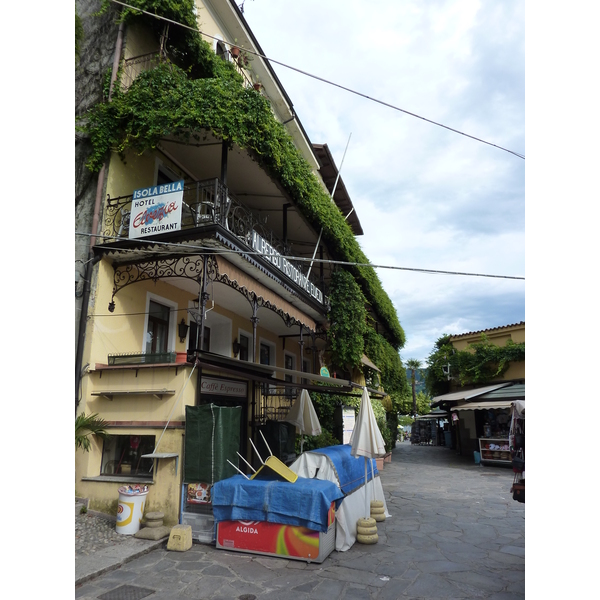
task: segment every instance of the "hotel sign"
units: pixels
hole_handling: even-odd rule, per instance
[[[289,279],[303,289],[320,303],[323,304],[323,292],[312,283],[308,279],[301,271],[285,258],[263,238],[255,232],[252,233],[252,248],[281,271]]]
[[[132,200],[129,230],[129,239],[173,231],[181,230],[181,219],[183,198],[184,180],[140,189],[134,191]]]

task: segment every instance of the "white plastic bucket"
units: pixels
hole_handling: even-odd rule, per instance
[[[117,513],[116,532],[120,534],[133,535],[139,531],[144,512],[146,497],[148,493],[148,486],[124,486],[119,488],[119,499]]]

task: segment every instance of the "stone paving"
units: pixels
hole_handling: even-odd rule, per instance
[[[151,548],[142,540],[127,537],[128,542],[117,541],[117,545],[131,544],[130,554],[123,558],[121,566],[89,579],[76,588],[77,600],[118,600],[122,598],[231,600],[280,599],[292,595],[295,600],[375,600],[473,598],[495,600],[523,600],[525,593],[525,505],[514,501],[509,493],[514,473],[508,468],[479,466],[444,447],[415,446],[403,441],[393,450],[392,462],[385,465],[381,476],[390,518],[377,524],[379,540],[375,545],[356,544],[346,552],[334,552],[321,564],[219,550],[210,545],[196,544],[187,552],[168,552],[164,541]],[[81,553],[87,548],[100,548],[101,542],[80,542],[75,561],[85,558]]]
[[[99,513],[83,512],[77,509],[82,505],[76,504],[75,531],[75,552],[78,557],[88,556],[112,545],[126,544],[128,537],[116,533],[116,519],[113,517],[100,515]]]

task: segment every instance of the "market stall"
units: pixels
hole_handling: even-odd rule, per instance
[[[322,562],[335,547],[335,510],[345,496],[337,486],[329,481],[299,477],[292,482],[283,480],[274,475],[250,479],[240,474],[216,483],[213,487],[213,512],[216,523],[216,548],[316,562]]]
[[[465,435],[462,441],[465,445],[472,435],[476,435],[476,449],[483,464],[511,466],[511,459],[509,441],[510,413],[512,402],[508,401],[494,401],[470,402],[458,405],[452,408],[452,413],[460,415]]]
[[[343,500],[336,512],[336,531],[335,550],[340,551],[345,551],[352,547],[356,540],[356,528],[358,519],[364,516],[366,497],[368,492],[368,500],[379,500],[383,502],[386,517],[390,517],[385,500],[382,486],[375,460],[368,460],[368,481],[365,487],[364,460],[351,456],[351,446],[347,444],[333,446],[303,453],[289,468],[301,477],[309,478],[311,481],[324,480],[334,483],[343,495]]]
[[[444,433],[448,428],[448,412],[440,410],[433,410],[429,413],[416,418],[412,428],[411,443],[415,444],[436,445],[434,446],[447,445]]]
[[[512,462],[513,470],[515,474],[513,484],[511,491],[514,500],[525,503],[525,401],[515,401],[511,408],[511,417],[509,437],[509,444]]]

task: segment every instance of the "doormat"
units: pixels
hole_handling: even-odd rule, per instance
[[[140,600],[156,592],[155,590],[129,585],[122,585],[97,597],[101,600]]]

